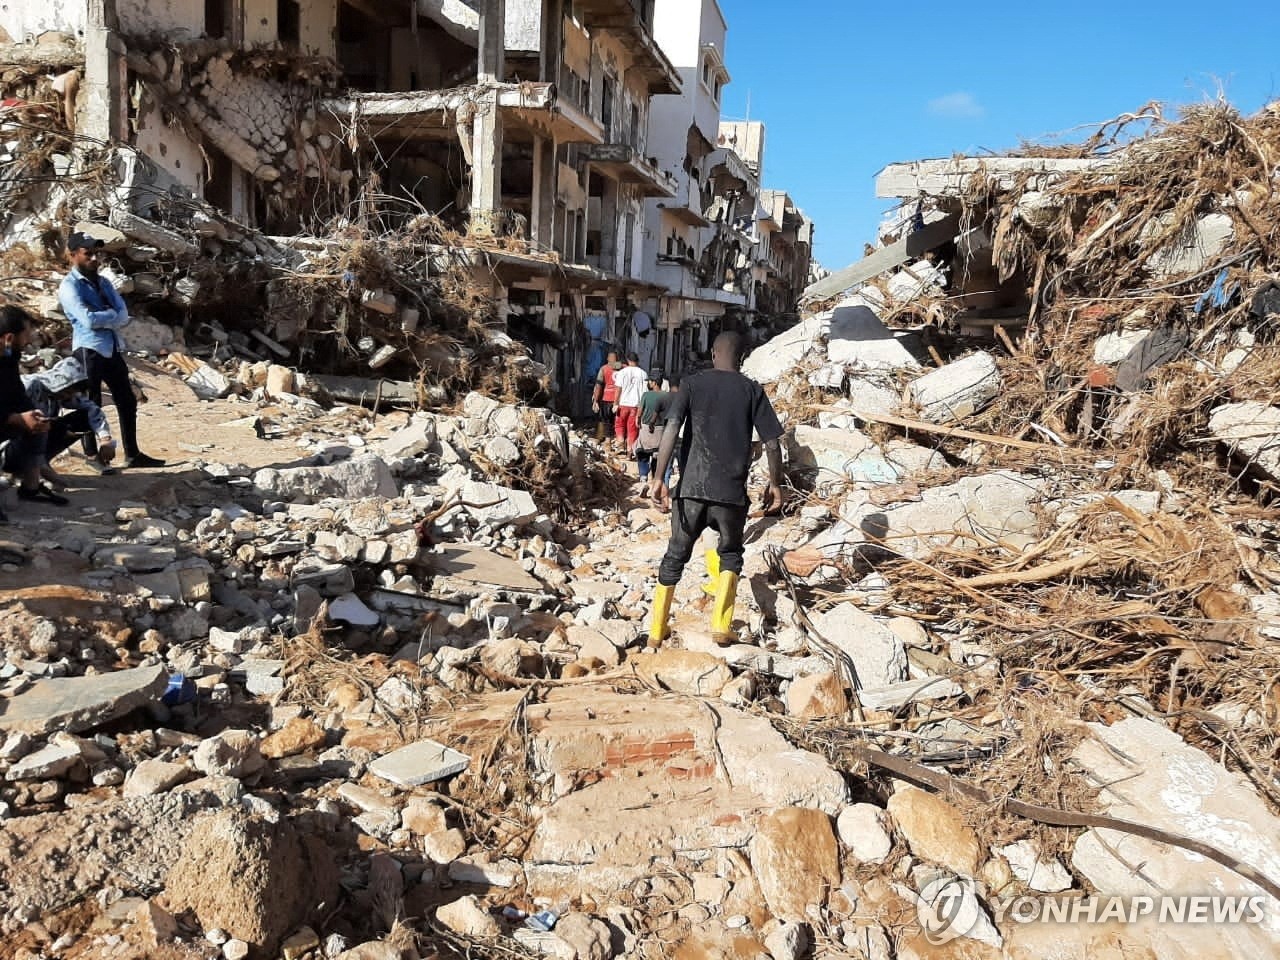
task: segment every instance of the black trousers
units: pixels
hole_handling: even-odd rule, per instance
[[[82,348],[75,353],[86,370],[88,385],[88,396],[96,405],[102,406],[102,384],[106,383],[112,395],[120,426],[120,435],[123,453],[126,458],[139,454],[136,429],[137,404],[124,356],[118,351],[108,358],[88,348]],[[85,454],[92,457],[97,451],[96,437],[91,434],[84,436],[83,446]]]
[[[31,433],[21,429],[5,425],[0,427],[0,467],[5,472],[21,476],[40,458],[40,441],[44,436]]]
[[[600,400],[598,403],[599,408],[598,419],[599,422],[606,425],[611,435],[613,430],[615,414],[614,403],[611,401]]]
[[[92,433],[88,415],[84,410],[74,410],[57,418],[51,423],[45,444],[45,460],[51,463],[54,458],[67,449],[78,439],[92,437]]]
[[[698,539],[705,529],[716,530],[719,537],[718,550],[721,571],[741,574],[744,561],[744,535],[748,512],[748,506],[719,503],[689,498],[677,498],[672,507],[672,529],[670,541],[659,570],[659,583],[665,586],[675,586],[679,582],[685,566],[691,558]]]

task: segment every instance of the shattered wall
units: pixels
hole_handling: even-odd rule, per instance
[[[9,42],[24,43],[33,41],[46,33],[62,33],[79,37],[83,36],[88,24],[88,0],[42,0],[38,3],[27,0],[13,0],[0,5],[0,32],[7,35]]]

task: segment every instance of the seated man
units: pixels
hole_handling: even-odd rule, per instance
[[[68,356],[48,369],[22,378],[27,395],[34,407],[42,413],[49,422],[49,431],[39,436],[37,441],[40,475],[56,487],[66,487],[65,481],[52,469],[51,461],[80,438],[91,432],[97,438],[97,453],[89,462],[103,473],[113,472],[109,466],[115,456],[116,447],[103,412],[87,395],[88,379],[85,369],[78,359]]]
[[[57,504],[67,504],[67,500],[40,483],[39,450],[50,425],[43,413],[36,409],[28,397],[20,375],[19,360],[22,350],[30,341],[34,326],[33,318],[22,309],[14,306],[5,306],[0,309],[0,449],[4,471],[15,474],[21,480],[17,495],[24,500],[45,500]],[[0,522],[8,519],[0,509]]]

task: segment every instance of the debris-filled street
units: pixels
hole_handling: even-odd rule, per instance
[[[159,6],[91,1],[85,26],[0,36],[0,346],[0,507],[0,960],[414,960],[551,956],[567,960],[995,960],[1266,957],[1280,953],[1280,497],[1280,107],[1245,117],[1221,100],[1167,117],[1153,105],[1064,144],[886,165],[875,190],[897,206],[862,260],[830,274],[811,263],[812,226],[785,191],[763,189],[764,126],[697,119],[729,77],[709,16],[685,29],[683,3],[553,3],[409,4],[408,20],[363,1],[332,15],[409,36],[435,80],[337,48],[303,57],[310,21],[279,16],[278,36],[166,31]],[[750,503],[708,499],[746,515],[740,552],[725,512],[713,513],[680,579],[666,577],[694,484],[737,429]],[[599,47],[625,62],[601,112]],[[738,394],[752,398],[743,422],[715,405]],[[458,192],[443,200],[423,185],[442,170]],[[683,82],[680,38],[704,59]]]

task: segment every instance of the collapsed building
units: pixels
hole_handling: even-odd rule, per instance
[[[0,619],[1,929],[15,959],[45,956],[385,960],[460,957],[1028,960],[1274,956],[1280,943],[1280,783],[1274,762],[1280,627],[1280,408],[1276,404],[1280,202],[1270,187],[1280,149],[1280,111],[1247,118],[1212,104],[1111,151],[1108,138],[1016,157],[915,163],[905,211],[864,263],[811,290],[819,306],[748,358],[784,420],[790,506],[782,516],[753,516],[733,640],[724,647],[709,634],[701,557],[678,588],[673,637],[653,651],[641,633],[669,521],[601,460],[598,446],[548,411],[469,392],[453,414],[327,407],[300,395],[288,368],[244,363],[244,392],[206,402],[153,366],[145,376],[171,418],[142,418],[159,452],[192,455],[182,472],[88,479],[75,520],[36,504],[5,531]],[[982,290],[964,277],[985,263],[997,274]],[[1231,219],[1230,236],[1206,242],[1217,214]],[[968,310],[1009,310],[984,326]],[[988,287],[1007,302],[975,305]]]
[[[257,330],[283,349],[273,359],[303,361],[308,331],[371,346],[345,351],[348,373],[367,361],[366,375],[412,379],[426,361],[414,338],[437,325],[432,305],[411,290],[449,273],[465,291],[463,310],[507,334],[539,364],[565,412],[583,413],[603,345],[640,352],[647,365],[674,372],[698,361],[719,329],[765,329],[794,320],[798,285],[812,258],[812,225],[784,193],[762,190],[763,125],[719,128],[725,22],[714,0],[699,5],[693,22],[678,2],[520,0],[480,4],[431,0],[399,7],[342,0],[150,3],[139,0],[85,0],[44,7],[16,6],[0,14],[8,126],[23,149],[4,179],[13,188],[6,231],[11,244],[51,249],[51,229],[65,219],[110,221],[131,293],[169,301],[174,322],[183,326],[196,303],[206,315],[267,316]],[[356,292],[376,317],[310,319],[280,305],[299,296],[288,275],[332,282],[335,295]],[[199,254],[221,260],[245,285],[199,276]],[[416,244],[395,265],[385,262],[389,242],[409,236]],[[274,296],[255,304],[250,286],[274,282]],[[136,278],[158,264],[178,267],[171,276]],[[374,264],[349,262],[363,240]],[[86,199],[89,180],[116,188]],[[149,223],[175,228],[178,238],[145,229]],[[119,155],[104,166],[101,146],[113,144]]]

